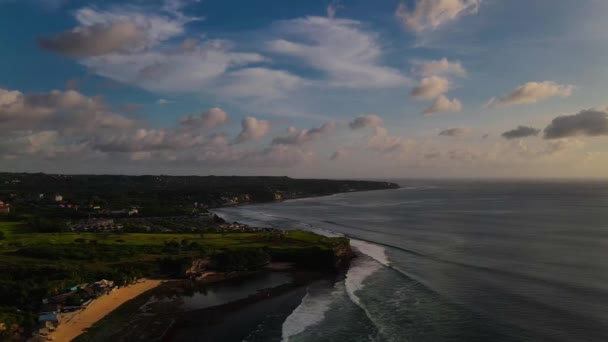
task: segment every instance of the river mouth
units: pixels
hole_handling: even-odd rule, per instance
[[[77,341],[196,341],[266,341],[282,339],[282,323],[301,303],[307,292],[308,287],[316,283],[332,283],[342,275],[312,271],[301,271],[279,272],[263,271],[246,277],[228,280],[220,283],[204,284],[188,280],[179,280],[168,282],[126,303],[99,322],[87,332],[77,338]]]

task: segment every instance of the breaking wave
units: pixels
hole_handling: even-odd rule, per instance
[[[308,328],[317,324],[323,321],[325,317],[325,313],[329,310],[330,306],[344,290],[342,283],[337,283],[334,290],[330,292],[322,290],[318,292],[310,288],[298,307],[287,317],[282,326],[282,341],[288,341],[290,337],[300,334]]]

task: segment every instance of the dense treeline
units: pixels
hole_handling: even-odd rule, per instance
[[[112,175],[63,175],[15,173],[0,173],[0,198],[12,193],[20,194],[17,200],[25,194],[36,195],[40,193],[52,194],[56,193],[77,202],[119,209],[134,205],[139,205],[152,214],[158,216],[184,214],[177,204],[183,204],[185,200],[214,206],[223,204],[225,196],[237,196],[247,194],[250,200],[259,202],[275,200],[275,193],[280,193],[287,198],[324,195],[342,192],[396,188],[396,184],[384,182],[314,179],[294,179],[286,177],[248,177],[226,176],[134,176]]]
[[[217,254],[212,257],[214,268],[220,271],[226,272],[237,271],[250,271],[258,269],[270,261],[270,255],[264,250],[260,248],[250,249],[227,250]]]

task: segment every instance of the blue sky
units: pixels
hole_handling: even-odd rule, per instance
[[[502,0],[314,1],[160,0],[156,1],[0,0],[0,164],[3,170],[78,173],[267,174],[303,177],[603,177],[608,170],[606,90],[608,86],[607,2],[599,0]]]

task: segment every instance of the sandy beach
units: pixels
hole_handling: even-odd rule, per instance
[[[117,289],[106,295],[101,296],[88,306],[86,309],[71,313],[65,314],[61,323],[55,332],[50,335],[55,341],[68,342],[81,334],[95,323],[110,313],[124,303],[138,296],[143,293],[160,285],[164,281],[151,279],[141,279],[138,283]]]

